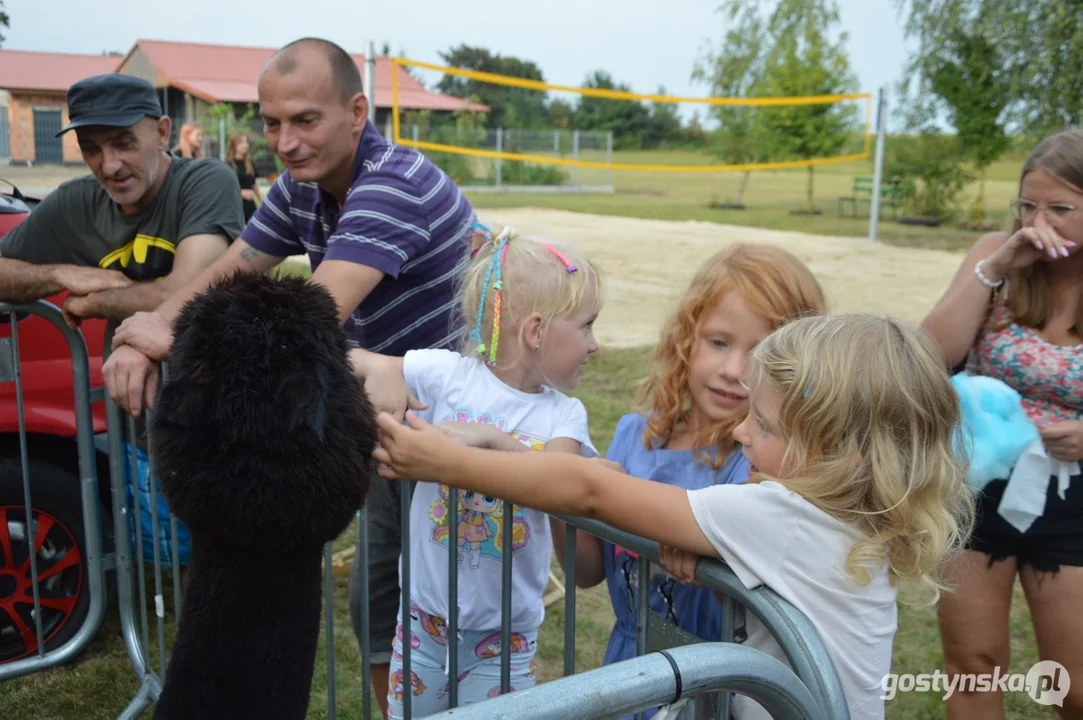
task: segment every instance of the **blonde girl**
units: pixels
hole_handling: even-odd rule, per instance
[[[823,290],[810,270],[789,252],[773,245],[735,244],[715,254],[702,265],[663,328],[649,376],[638,398],[647,411],[623,415],[605,456],[631,475],[692,490],[748,480],[749,468],[732,433],[748,414],[747,391],[742,384],[751,351],[772,331],[788,321],[825,311]],[[637,649],[638,567],[636,555],[582,531],[577,534],[576,584],[587,588],[607,580],[616,620],[603,660],[605,665],[634,657]],[[651,579],[650,607],[664,621],[705,640],[719,640],[722,620],[721,605],[709,589],[679,583],[661,571]],[[564,534],[553,533],[559,561],[564,561]]]
[[[424,408],[420,415],[462,443],[503,450],[595,456],[583,403],[564,394],[576,388],[583,365],[598,348],[592,326],[602,305],[604,289],[600,272],[588,258],[573,250],[522,237],[508,227],[494,236],[480,226],[474,253],[461,285],[461,298],[466,330],[462,352],[435,349],[410,351],[401,359],[354,351],[354,361],[363,376],[392,377],[396,372]],[[511,687],[518,691],[535,684],[533,664],[538,629],[544,617],[543,594],[547,586],[552,548],[550,521],[545,514],[516,505],[510,517],[499,494],[459,492],[455,527],[450,527],[448,486],[426,481],[418,485],[411,500],[410,618],[401,618],[393,649],[388,699],[389,717],[401,718],[403,693],[412,691],[412,714],[418,718],[448,708],[448,561],[455,562],[459,570],[459,704],[473,703],[500,693],[501,574],[503,554],[512,551]],[[402,643],[412,644],[411,678],[402,677]],[[512,548],[505,547],[504,526],[512,525]]]
[[[381,412],[381,445],[374,453],[382,477],[407,479],[436,478],[453,486],[501,496],[544,511],[592,517],[676,549],[667,555],[671,564],[686,567],[689,554],[723,559],[749,589],[765,584],[798,608],[818,629],[840,677],[852,719],[884,718],[882,677],[890,671],[898,587],[903,582],[916,584],[932,602],[939,596],[941,563],[960,546],[972,520],[973,502],[965,482],[965,462],[956,453],[960,406],[936,347],[923,332],[892,319],[859,314],[802,318],[781,326],[754,349],[747,379],[749,413],[733,432],[752,468],[749,482],[690,490],[626,476],[606,463],[567,456],[497,453],[456,445],[411,412],[407,427]],[[786,662],[776,640],[750,615],[746,644]],[[735,703],[735,715],[742,720],[766,715],[754,701],[741,695]]]

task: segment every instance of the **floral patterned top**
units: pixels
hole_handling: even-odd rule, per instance
[[[998,304],[988,315],[976,343],[968,355],[965,372],[999,379],[1021,394],[1023,408],[1032,421],[1040,427],[1062,421],[1083,419],[1083,344],[1063,346],[1050,343],[1042,339],[1036,330],[1015,324],[1006,305]]]

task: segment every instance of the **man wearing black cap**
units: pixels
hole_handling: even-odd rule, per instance
[[[49,194],[24,222],[0,239],[0,299],[23,303],[67,290],[71,292],[64,304],[65,317],[73,327],[83,318],[96,317],[118,321],[140,310],[150,311],[221,256],[244,227],[240,188],[231,169],[222,162],[173,157],[167,152],[172,120],[163,114],[152,84],[121,73],[87,78],[70,87],[67,97],[70,121],[59,133],[75,130],[83,158],[92,173],[66,182]]]

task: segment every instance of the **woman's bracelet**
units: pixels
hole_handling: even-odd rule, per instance
[[[975,275],[980,282],[987,287],[995,290],[1001,287],[1005,283],[1005,278],[1001,277],[998,281],[994,282],[990,281],[984,274],[982,268],[983,268],[984,260],[980,260],[975,266],[974,271]]]

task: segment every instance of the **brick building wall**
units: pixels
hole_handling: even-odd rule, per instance
[[[17,164],[23,164],[37,161],[35,146],[34,107],[55,107],[61,110],[61,125],[68,123],[68,118],[65,93],[50,93],[46,92],[28,93],[12,90],[10,94],[7,108],[11,162]],[[62,135],[63,163],[83,163],[74,132]]]

